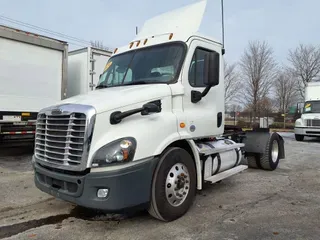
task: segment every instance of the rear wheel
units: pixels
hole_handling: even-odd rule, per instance
[[[295,134],[295,137],[296,141],[303,141],[304,139],[304,135],[301,135]]]
[[[272,135],[269,140],[264,154],[263,155],[259,160],[259,164],[263,170],[275,170],[277,167],[279,163],[279,158],[280,140],[278,134],[272,134]]]
[[[172,147],[166,150],[162,155],[154,175],[151,194],[151,202],[149,210],[150,215],[162,221],[172,221],[184,215],[192,205],[196,192],[196,171],[194,161],[188,152],[182,148]]]
[[[261,155],[259,153],[255,156],[248,156],[247,159],[248,163],[248,167],[253,168],[267,170],[275,170],[277,167],[279,163],[280,151],[280,139],[278,135],[279,134],[271,134],[273,135],[269,138],[265,151],[265,153]]]

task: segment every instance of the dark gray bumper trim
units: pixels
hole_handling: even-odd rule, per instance
[[[83,176],[77,176],[58,173],[54,172],[43,167],[36,163],[34,164],[35,178],[35,184],[40,190],[58,198],[71,202],[84,207],[109,211],[116,211],[140,205],[150,201],[150,195],[152,179],[154,170],[158,162],[158,158],[153,158],[148,161],[142,161],[141,164],[137,164],[124,169],[107,172],[99,172],[89,173]],[[109,188],[109,193],[108,197],[104,199],[98,198],[96,196],[98,188]]]

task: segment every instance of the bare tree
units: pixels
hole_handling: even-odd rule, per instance
[[[263,99],[267,97],[274,81],[275,75],[276,77],[277,65],[273,56],[273,51],[271,47],[265,42],[254,41],[256,42],[249,42],[248,48],[244,52],[240,60],[241,73],[242,77],[242,92],[243,96],[244,104],[248,105],[252,107],[253,118],[253,122],[255,122],[257,115],[259,111],[259,102]]]
[[[230,65],[225,61],[224,63],[225,75],[224,77],[225,81],[225,101],[226,109],[229,108],[232,103],[233,100],[237,98],[239,94],[240,80],[239,75],[236,68],[238,66],[234,63]]]
[[[290,69],[293,74],[296,81],[296,88],[299,92],[302,98],[304,98],[304,89],[308,82],[312,81],[317,78],[319,78],[320,70],[320,48],[312,45],[306,45],[300,44],[297,48],[293,50],[289,50],[289,54],[288,59],[291,64]]]
[[[93,41],[90,41],[92,47],[93,47],[105,50],[110,51],[110,48],[104,45],[102,41],[98,41],[97,40]]]
[[[297,100],[296,98],[296,94],[295,81],[289,71],[282,71],[276,79],[275,86],[275,99],[277,103],[279,112],[284,113],[285,113],[292,104]]]

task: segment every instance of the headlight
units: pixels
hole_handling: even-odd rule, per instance
[[[114,141],[100,148],[95,154],[93,158],[92,167],[100,167],[112,165],[116,164],[125,163],[133,160],[136,148],[136,141],[134,138],[130,137],[125,137],[127,138],[122,138]]]
[[[302,124],[302,120],[301,119],[297,119],[295,122],[295,126],[301,126]]]

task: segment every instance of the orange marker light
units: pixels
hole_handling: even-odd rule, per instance
[[[132,41],[129,46],[130,50],[131,49],[134,43]]]
[[[138,47],[140,43],[140,41],[138,41],[136,45]]]
[[[172,32],[169,36],[169,40],[171,40],[173,36],[173,34]]]
[[[144,41],[144,45],[147,43],[148,39],[145,39]]]
[[[185,123],[181,122],[183,123],[180,123],[180,128],[184,128],[185,127]]]
[[[129,155],[129,154],[127,150],[122,150],[123,154],[123,159],[126,160],[128,159]]]

